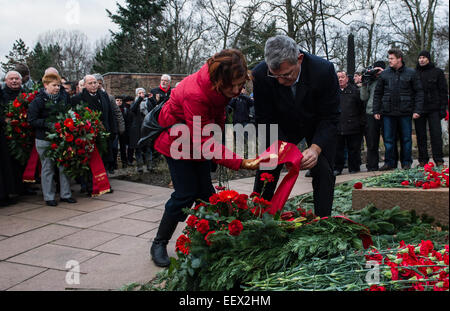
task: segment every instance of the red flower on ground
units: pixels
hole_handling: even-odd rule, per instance
[[[355,189],[362,189],[363,188],[363,184],[360,182],[358,182],[354,184],[353,187]]]
[[[386,291],[386,288],[382,286],[379,286],[375,284],[373,285],[369,288],[365,289],[365,291]]]
[[[409,185],[409,182],[410,181],[406,180],[400,183],[402,184],[400,185],[407,186]]]
[[[280,217],[281,217],[281,219],[286,221],[290,221],[294,218],[295,214],[294,212],[290,211],[282,213]]]
[[[261,181],[274,182],[274,176],[268,173],[262,173],[260,177],[260,179]]]
[[[196,223],[197,231],[203,234],[206,234],[209,230],[210,229],[208,220],[204,219],[201,220]]]
[[[183,235],[182,235],[177,239],[176,244],[176,251],[178,251],[187,255],[189,254],[189,252],[191,241],[187,236]]]
[[[229,223],[228,227],[230,235],[235,236],[241,235],[240,234],[243,229],[243,226],[240,220],[239,220],[236,219]]]

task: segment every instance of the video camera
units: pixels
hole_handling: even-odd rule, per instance
[[[375,69],[371,66],[369,66],[362,71],[362,83],[368,83],[374,81],[376,78],[376,74],[380,71],[379,69]]]

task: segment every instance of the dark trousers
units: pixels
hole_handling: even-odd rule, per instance
[[[356,172],[360,171],[361,157],[361,149],[360,151],[361,144],[362,134],[354,134],[350,135],[337,135],[337,144],[335,162],[335,170],[342,171],[344,167],[345,161],[345,147],[347,147],[348,153],[348,168],[350,172]]]
[[[313,191],[314,207],[314,213],[318,216],[323,217],[331,215],[334,195],[334,187],[336,178],[333,173],[333,165],[322,152],[318,157],[318,161],[316,166],[309,171],[311,171]],[[274,175],[275,181],[267,184],[263,194],[263,198],[270,201],[273,197],[278,180],[283,166],[279,165],[277,168],[271,171],[258,171],[255,178],[254,191],[260,193],[264,183],[260,179],[260,175],[265,172]],[[334,151],[330,156],[334,157]]]
[[[127,153],[128,139],[127,135],[119,135],[119,141],[120,155],[121,161],[123,165],[127,165],[129,163],[128,160]]]
[[[429,127],[431,142],[432,154],[434,162],[443,162],[443,151],[442,132],[440,119],[440,115],[439,110],[435,112],[421,114],[420,118],[414,120],[419,154],[419,162],[424,163],[428,163],[429,159],[428,149],[427,142],[427,122]]]
[[[174,188],[174,191],[165,206],[165,214],[173,219],[182,222],[187,218],[187,214],[184,213],[182,209],[187,208],[191,208],[194,202],[198,199],[208,201],[210,196],[215,192],[214,188],[212,184],[210,172],[211,168],[209,161],[175,160],[166,156],[166,158]]]
[[[381,134],[382,124],[381,120],[377,120],[370,114],[366,114],[366,121],[365,136],[367,148],[367,161],[366,166],[368,170],[377,170],[379,167],[379,147]]]

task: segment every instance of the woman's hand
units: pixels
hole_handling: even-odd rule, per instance
[[[241,165],[241,167],[242,169],[255,170],[259,169],[260,159],[243,159]]]

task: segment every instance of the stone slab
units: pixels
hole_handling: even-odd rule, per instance
[[[42,207],[42,205],[26,202],[17,202],[19,203],[6,207],[4,207],[0,208],[0,215],[6,216],[10,216],[19,213],[35,209]]]
[[[120,234],[124,235],[137,236],[151,230],[155,229],[158,225],[158,224],[150,222],[132,219],[123,218],[119,218],[91,227],[92,230],[102,231]]]
[[[3,260],[42,245],[56,240],[79,231],[79,229],[55,224],[51,224],[41,228],[35,229],[31,231],[5,239],[0,241],[0,260]]]
[[[83,197],[81,198],[77,198],[77,204],[68,204],[64,206],[64,208],[77,211],[86,212],[92,212],[116,205],[120,204],[116,202],[105,201],[99,200],[93,200],[92,198],[88,197]]]
[[[89,229],[85,229],[78,232],[52,242],[54,244],[90,250],[105,243],[118,237],[120,235],[113,233],[97,231]]]
[[[98,252],[57,245],[47,244],[9,259],[8,262],[20,263],[35,266],[48,268],[65,271],[67,269],[66,265],[69,261],[74,260],[81,263],[99,254]]]
[[[55,270],[51,269],[48,269],[44,272],[39,274],[8,289],[8,291],[62,291],[66,290],[70,286],[66,282],[66,271]],[[82,277],[80,274],[80,279]]]
[[[84,212],[76,211],[64,208],[58,207],[60,206],[55,207],[43,206],[43,207],[29,211],[17,214],[14,215],[17,217],[41,221],[45,222],[52,223],[69,218],[77,216],[84,214]]]
[[[114,190],[114,192],[112,193],[108,193],[98,197],[92,199],[97,200],[108,201],[112,202],[125,203],[136,200],[141,199],[146,197],[148,195],[139,194],[126,191]]]
[[[105,222],[130,214],[134,213],[140,210],[142,210],[145,208],[136,206],[124,204],[119,204],[121,205],[116,205],[96,211],[61,221],[60,224],[82,228],[88,228],[99,224]]]
[[[144,248],[148,254],[149,250],[150,242],[148,239],[138,237],[126,236],[119,236],[119,237],[104,244],[98,247],[94,248],[95,251],[110,253],[120,255],[124,255],[137,252],[141,252]]]
[[[0,290],[7,290],[15,285],[20,283],[37,275],[45,271],[45,268],[41,268],[24,265],[20,264],[5,262],[0,262]]]
[[[124,216],[124,218],[134,219],[139,220],[150,222],[155,222],[159,223],[163,215],[164,211],[165,210],[154,208],[150,208],[148,209]]]
[[[7,236],[11,237],[37,228],[42,227],[49,224],[48,222],[39,221],[35,220],[25,219],[13,216],[0,216],[0,235]]]
[[[449,188],[425,189],[427,190],[412,188],[365,188],[357,190],[353,190],[352,195],[352,208],[357,210],[363,208],[372,202],[378,209],[389,209],[398,206],[402,209],[409,210],[415,210],[418,215],[426,214],[435,218],[436,222],[447,225],[449,224]]]

